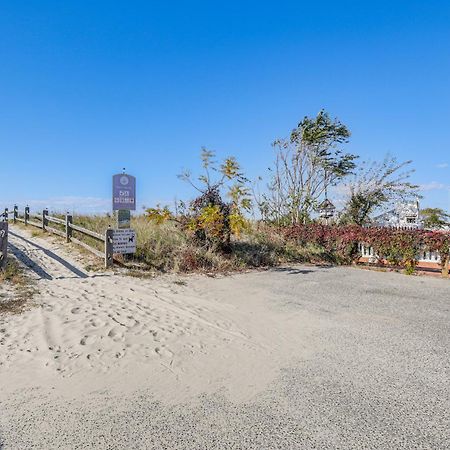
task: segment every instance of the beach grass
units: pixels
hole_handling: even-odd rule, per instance
[[[17,313],[23,310],[23,308],[27,302],[31,299],[35,292],[35,289],[31,280],[27,277],[24,269],[15,258],[9,257],[4,270],[0,270],[0,313]]]
[[[156,224],[143,215],[131,217],[131,227],[136,230],[137,242],[136,254],[130,260],[140,264],[142,269],[147,271],[185,273],[202,271],[215,272],[237,271],[253,268],[267,268],[286,263],[317,262],[323,262],[326,256],[321,249],[313,246],[299,247],[287,241],[277,228],[260,223],[250,223],[246,230],[239,236],[232,239],[229,252],[224,252],[207,246],[201,245],[194,241],[189,233],[181,229],[176,223],[168,221],[161,224]],[[110,226],[114,226],[115,218],[108,215],[74,216],[74,223],[102,234]],[[100,250],[102,243],[86,237],[88,242]]]
[[[137,240],[136,253],[121,261],[132,269],[131,274],[143,276],[154,273],[169,273],[214,272],[221,273],[269,268],[288,263],[321,263],[328,260],[329,256],[321,248],[311,245],[299,246],[287,241],[279,228],[255,221],[249,223],[245,230],[238,236],[234,236],[231,241],[229,251],[225,252],[213,247],[199,244],[188,231],[182,229],[177,223],[169,221],[159,224],[152,221],[144,215],[136,215],[131,218],[131,226],[136,232]],[[116,218],[109,214],[101,215],[74,215],[73,220],[74,224],[103,235],[108,227],[115,228]],[[98,250],[103,252],[104,246],[103,242],[74,231],[74,236]],[[39,236],[46,235],[41,230],[32,230]]]

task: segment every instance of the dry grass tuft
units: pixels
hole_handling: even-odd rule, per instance
[[[18,313],[22,311],[26,303],[31,299],[35,292],[35,290],[31,282],[27,277],[24,270],[17,261],[16,259],[9,257],[5,269],[0,272],[0,313]]]

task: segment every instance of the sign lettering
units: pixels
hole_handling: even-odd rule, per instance
[[[130,254],[136,252],[136,235],[135,230],[131,229],[115,229],[113,233],[113,253]]]

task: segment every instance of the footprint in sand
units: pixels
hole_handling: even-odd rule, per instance
[[[96,336],[84,336],[80,341],[80,345],[86,346],[88,343],[91,344],[96,340]]]
[[[161,357],[173,357],[174,353],[163,346],[159,347],[156,347],[154,351],[155,351],[156,354]]]
[[[102,321],[95,318],[93,318],[89,320],[90,324],[94,327],[99,327],[103,325],[103,322]]]
[[[71,311],[72,314],[79,314],[81,309],[78,307],[74,307],[76,308],[72,308]]]
[[[117,328],[115,327],[109,331],[107,336],[114,340],[115,341],[122,339],[123,339],[123,332]]]

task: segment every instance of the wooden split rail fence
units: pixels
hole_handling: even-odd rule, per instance
[[[18,207],[14,206],[12,210],[5,208],[4,212],[0,214],[0,221],[16,223],[18,222],[22,223],[26,226],[32,226],[65,238],[66,242],[72,242],[84,248],[104,260],[105,267],[111,267],[113,264],[113,229],[109,228],[102,234],[93,231],[74,224],[72,215],[66,214],[64,219],[55,217],[49,215],[49,211],[45,208],[40,214],[30,214],[30,209],[28,206],[24,208],[24,213],[20,216]],[[74,237],[74,233],[92,238],[103,243],[104,251],[100,251],[80,239]],[[63,227],[64,231],[53,226],[50,224],[56,224]]]
[[[5,269],[7,261],[8,236],[8,223],[6,222],[0,221],[0,270],[1,270]]]

